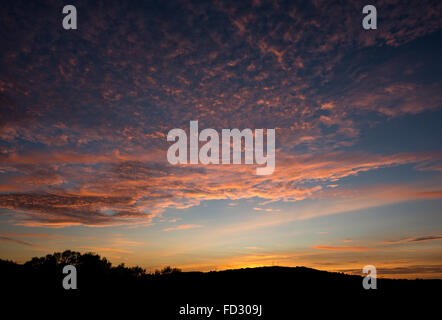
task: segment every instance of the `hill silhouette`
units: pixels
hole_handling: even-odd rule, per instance
[[[114,266],[105,258],[93,253],[83,254],[69,250],[64,252],[51,254],[38,258],[34,258],[23,264],[0,259],[0,280],[2,291],[12,297],[34,302],[44,299],[60,306],[67,305],[83,306],[93,300],[96,305],[100,305],[100,301],[106,301],[106,306],[112,305],[111,301],[116,301],[120,307],[128,302],[133,308],[143,308],[145,314],[160,314],[161,319],[202,319],[206,316],[177,317],[179,307],[189,305],[213,305],[220,309],[225,304],[263,304],[264,313],[263,319],[274,319],[293,314],[301,310],[307,310],[312,315],[323,315],[332,310],[367,310],[371,306],[398,307],[391,309],[404,311],[403,306],[409,300],[416,306],[423,297],[430,306],[433,299],[439,299],[442,280],[403,280],[377,279],[377,290],[367,290],[363,289],[361,276],[321,271],[304,267],[264,267],[206,272],[182,272],[178,269],[169,267],[150,273],[139,267],[128,267],[123,264]],[[69,264],[77,268],[77,290],[65,290],[61,284],[65,275],[62,271],[63,267]],[[213,314],[210,319],[246,319],[236,316],[227,317],[220,314]]]

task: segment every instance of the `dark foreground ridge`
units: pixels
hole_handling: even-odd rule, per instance
[[[429,306],[440,298],[441,280],[405,280],[377,279],[377,290],[365,290],[362,285],[363,277],[359,276],[321,271],[304,267],[265,267],[209,272],[182,272],[178,269],[168,267],[153,273],[148,273],[140,267],[112,266],[107,259],[91,253],[83,254],[71,251],[65,251],[30,260],[22,265],[0,259],[0,267],[2,296],[18,297],[22,300],[36,301],[40,299],[61,305],[68,304],[82,307],[93,299],[95,305],[100,305],[100,301],[106,301],[106,308],[112,305],[111,301],[117,301],[119,308],[129,303],[131,310],[142,307],[145,314],[159,314],[162,319],[202,319],[206,316],[179,316],[180,306],[197,306],[212,305],[220,309],[226,304],[241,304],[262,305],[264,310],[261,319],[274,319],[296,313],[300,310],[307,310],[312,315],[354,309],[362,311],[374,306],[378,308],[388,306],[394,315],[395,308],[404,311],[403,306],[410,302],[416,307],[420,306],[421,301]],[[65,290],[61,284],[65,275],[61,271],[65,265],[74,265],[77,270],[77,290]],[[239,316],[226,317],[220,314],[214,315],[210,319],[247,319]]]

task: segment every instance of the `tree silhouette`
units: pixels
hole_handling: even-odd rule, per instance
[[[105,258],[93,253],[81,253],[68,250],[63,252],[58,252],[41,257],[35,257],[22,265],[14,262],[0,259],[0,283],[4,293],[17,293],[18,298],[27,293],[33,299],[50,297],[50,301],[69,302],[69,305],[78,305],[85,302],[72,303],[71,299],[76,297],[80,299],[86,296],[92,303],[96,298],[130,296],[132,305],[134,301],[139,301],[139,305],[148,304],[161,310],[163,319],[174,319],[177,311],[172,306],[186,305],[190,301],[200,302],[205,301],[224,303],[247,300],[251,303],[266,303],[266,312],[275,319],[282,318],[277,316],[290,312],[294,301],[326,301],[330,306],[338,305],[344,301],[355,304],[362,303],[368,299],[376,299],[377,304],[399,298],[409,298],[410,293],[434,293],[435,298],[441,284],[441,280],[402,280],[378,279],[378,290],[364,290],[362,286],[362,277],[340,273],[327,272],[304,267],[265,267],[206,272],[183,272],[177,268],[167,266],[150,274],[140,267],[127,267],[124,263],[114,266]],[[61,284],[65,276],[62,272],[63,267],[68,264],[77,267],[77,290],[65,290]],[[170,312],[169,316],[164,316],[165,311]]]

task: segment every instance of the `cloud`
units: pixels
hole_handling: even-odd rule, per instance
[[[133,206],[132,199],[124,197],[79,196],[66,194],[62,195],[52,194],[0,194],[0,206],[7,208],[25,212],[25,216],[19,219],[21,225],[32,226],[50,226],[59,227],[73,225],[104,226],[137,222],[138,223],[150,220],[151,215],[139,211]],[[115,209],[110,214],[102,209],[110,206]]]
[[[171,227],[163,229],[163,231],[173,231],[184,230],[198,228],[200,228],[204,227],[202,225],[192,224],[183,224],[185,225],[180,225],[175,227]]]
[[[391,245],[394,244],[405,244],[424,242],[434,241],[438,240],[442,240],[442,236],[434,235],[428,235],[426,236],[421,236],[405,238],[398,239],[392,240],[388,240],[381,243],[384,244]]]
[[[99,247],[91,246],[84,246],[78,248],[98,253],[102,252],[109,253],[118,253],[129,254],[133,253],[132,251],[118,248]]]
[[[364,251],[373,250],[373,248],[364,247],[356,246],[340,246],[322,245],[317,245],[312,247],[315,249],[323,250],[338,251],[358,251],[356,252]]]
[[[90,28],[76,35],[68,45],[60,39],[59,27],[47,12],[58,13],[58,5],[21,6],[19,1],[9,3],[0,14],[0,27],[8,47],[0,59],[3,72],[0,78],[0,207],[6,208],[13,222],[21,225],[62,227],[75,225],[100,226],[151,224],[167,208],[184,209],[199,205],[202,201],[225,199],[230,201],[258,198],[265,204],[279,201],[290,202],[331,196],[330,188],[336,189],[338,180],[372,170],[415,163],[418,170],[439,170],[439,166],[428,163],[442,158],[439,152],[414,152],[383,154],[349,151],[349,147],[356,145],[363,128],[376,126],[378,118],[393,118],[438,110],[441,105],[441,82],[426,76],[438,67],[439,47],[410,49],[403,44],[434,35],[441,27],[441,3],[437,1],[405,2],[391,7],[388,0],[379,4],[379,11],[385,12],[382,28],[373,33],[361,31],[361,1],[323,5],[316,1],[307,6],[291,2],[278,6],[262,2],[244,11],[241,4],[206,3],[198,5],[173,1],[169,7],[154,3],[152,10],[119,2],[89,4],[82,19]],[[167,142],[165,136],[171,128],[188,128],[189,120],[198,120],[201,128],[277,128],[277,161],[275,173],[268,177],[255,177],[252,166],[170,166],[166,161]],[[412,197],[434,199],[441,195],[436,187],[425,194],[411,193]],[[108,25],[109,18],[121,21],[117,29]],[[336,190],[336,197],[350,196],[351,191]],[[27,22],[24,27],[11,17],[19,17]],[[372,59],[373,48],[377,52],[379,59]],[[407,194],[399,194],[397,199],[406,199]],[[220,21],[216,25],[206,21]]]
[[[28,238],[45,239],[52,239],[63,238],[66,236],[48,234],[34,233],[1,233],[0,236],[5,237],[13,237],[11,238],[20,237]]]
[[[186,166],[173,166],[160,162],[124,161],[104,159],[102,163],[84,164],[59,163],[52,171],[54,175],[71,183],[54,184],[52,180],[40,179],[38,185],[35,181],[40,165],[13,166],[16,177],[20,180],[7,178],[1,189],[9,193],[0,194],[0,206],[10,210],[10,214],[18,224],[30,226],[49,226],[60,227],[72,225],[102,226],[136,224],[149,224],[165,210],[169,208],[184,209],[198,205],[203,201],[224,199],[231,200],[258,198],[263,200],[260,206],[279,201],[289,202],[307,199],[342,198],[364,198],[377,199],[377,203],[381,203],[417,199],[433,199],[442,197],[441,191],[428,189],[410,189],[405,186],[378,186],[352,189],[326,187],[331,181],[335,182],[343,178],[376,169],[412,163],[421,163],[441,156],[436,153],[400,153],[386,156],[356,152],[333,152],[324,154],[291,156],[282,152],[278,158],[275,173],[269,176],[255,176],[253,166],[240,166],[236,165],[222,166],[211,165],[200,167],[190,165]],[[272,212],[280,209],[255,207],[255,209]],[[23,191],[15,192],[19,186]]]
[[[417,6],[412,0],[391,7],[388,1],[377,4],[385,16],[381,29],[374,32],[361,32],[362,1],[325,5],[317,3],[305,6],[292,2],[279,7],[268,3],[253,7],[244,12],[239,4],[224,5],[210,2],[199,6],[172,1],[175,10],[167,11],[161,4],[153,5],[153,10],[111,1],[104,10],[99,4],[89,6],[83,20],[90,28],[78,35],[70,47],[56,41],[60,37],[54,20],[47,14],[43,20],[35,18],[37,9],[11,4],[6,7],[0,19],[9,46],[0,62],[6,70],[0,80],[4,118],[1,130],[2,139],[11,143],[21,141],[50,147],[93,148],[101,153],[117,145],[127,151],[137,146],[159,146],[170,128],[184,126],[189,120],[197,118],[207,127],[261,127],[267,124],[292,132],[286,139],[298,143],[325,141],[333,137],[353,137],[358,131],[358,119],[363,109],[393,116],[408,113],[413,114],[437,107],[439,84],[425,85],[416,81],[404,81],[401,75],[403,63],[399,62],[388,71],[391,61],[371,63],[363,57],[363,49],[371,48],[399,47],[403,44],[433,33],[441,28],[441,4],[437,1],[424,1]],[[9,18],[15,14],[30,22],[27,27],[18,29],[16,20]],[[354,55],[350,71],[343,69],[342,60]],[[339,127],[335,133],[324,136],[323,125]],[[114,31],[107,22],[110,16],[122,22]],[[42,35],[51,40],[52,50],[47,50],[48,44],[38,41]],[[86,52],[93,52],[94,62],[84,56]],[[47,10],[58,11],[57,5],[47,5]],[[34,57],[29,48],[34,48],[39,55]],[[361,89],[351,84],[361,80]],[[13,149],[26,149],[21,143]],[[212,18],[220,23],[207,24]],[[432,65],[424,61],[424,68]],[[37,59],[39,68],[33,67]]]
[[[258,250],[265,250],[261,247],[253,246],[248,246],[244,247],[245,249],[250,250],[255,250],[253,251]]]
[[[427,241],[438,240],[442,240],[442,236],[422,236],[424,237],[419,237],[413,238],[408,241],[412,242],[416,242]]]
[[[271,212],[280,212],[280,209],[266,208],[255,207],[252,209],[256,211]]]
[[[18,239],[10,238],[11,237],[0,236],[0,241],[4,242],[8,242],[22,245],[30,247],[43,248],[40,246],[36,245],[29,242]]]
[[[398,275],[402,276],[409,275],[413,275],[420,278],[422,276],[429,277],[426,275],[430,275],[430,277],[437,278],[442,274],[442,265],[412,265],[408,266],[388,267],[381,267],[377,268],[377,272],[378,276],[387,277]],[[363,275],[360,269],[341,269],[338,271],[352,274]]]

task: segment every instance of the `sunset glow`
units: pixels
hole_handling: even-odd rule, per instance
[[[364,265],[375,265],[381,278],[442,278],[442,1],[401,1],[401,5],[392,6],[389,1],[378,1],[379,29],[367,31],[361,25],[363,1],[349,1],[345,6],[333,1],[254,1],[119,1],[78,2],[78,30],[64,30],[61,26],[62,3],[7,1],[0,14],[2,46],[0,62],[0,258],[23,262],[33,257],[68,249],[83,252],[96,252],[113,262],[154,270],[169,265],[183,269],[204,271],[261,266],[307,266],[315,269],[360,274]],[[275,171],[265,175],[256,174],[260,164],[169,164],[167,132],[180,127],[189,135],[189,121],[198,121],[199,129],[212,128],[221,134],[222,129],[251,129],[255,135],[257,129],[275,129]]]

